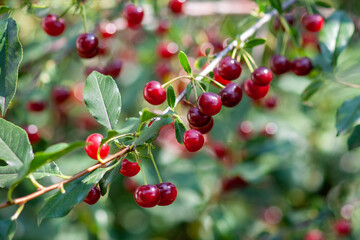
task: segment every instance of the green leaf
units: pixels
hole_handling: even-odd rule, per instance
[[[206,56],[210,56],[209,55],[211,49],[210,48],[206,48],[205,52]]]
[[[310,83],[302,93],[301,96],[302,101],[306,101],[312,97],[314,93],[315,94],[323,85],[323,82],[321,81],[315,81],[311,83]]]
[[[9,240],[13,239],[16,229],[16,221],[10,220],[0,220],[0,239]]]
[[[174,124],[176,137],[177,141],[181,144],[183,144],[183,136],[186,131],[186,128],[182,122],[183,121],[181,121],[177,118],[176,117]]]
[[[0,109],[3,116],[4,116],[9,105],[15,94],[17,86],[19,66],[22,60],[23,56],[23,50],[18,37],[18,27],[16,21],[12,18],[0,20]]]
[[[0,6],[0,15],[6,13],[12,9],[6,6]]]
[[[191,74],[191,68],[186,54],[182,51],[180,51],[178,56],[179,60],[179,61],[181,65],[185,71],[186,73]]]
[[[337,64],[337,59],[342,51],[346,48],[353,34],[355,29],[354,24],[350,18],[345,12],[341,11],[336,11],[325,21],[325,25],[319,35],[319,41],[321,50],[321,54],[327,65],[334,66]]]
[[[264,39],[259,38],[257,39],[251,39],[245,43],[244,48],[253,48],[255,47],[266,43],[266,40]]]
[[[340,107],[337,111],[336,116],[336,127],[338,131],[337,134],[338,136],[343,134],[347,132],[360,117],[360,96],[359,96],[352,99],[345,101]]]
[[[102,197],[103,196],[107,193],[108,187],[119,175],[120,170],[121,166],[121,164],[118,164],[115,168],[105,173],[105,174],[101,180],[100,180],[99,184],[101,192]]]
[[[280,0],[270,0],[271,6],[277,10],[279,14],[282,14],[283,10],[282,12],[282,5]]]
[[[322,1],[315,1],[315,4],[320,7],[328,8],[332,8],[333,7],[330,3]]]
[[[192,85],[190,82],[187,86],[186,91],[186,99],[188,102],[191,94],[192,89]]]
[[[147,121],[155,117],[159,116],[159,115],[152,112],[146,108],[144,109],[143,110],[140,118],[140,122],[142,123]]]
[[[350,136],[347,141],[348,149],[348,150],[352,150],[360,146],[360,125],[357,125],[352,132]]]
[[[121,125],[122,124],[117,124],[115,131],[119,134],[121,134],[133,132],[139,127],[140,123],[140,120],[141,119],[132,117],[127,120],[125,124]]]
[[[118,88],[114,80],[111,76],[106,76],[98,72],[94,71],[87,77],[83,93],[83,97],[88,110],[97,121],[104,126],[109,129],[114,129],[118,121],[120,115],[121,109],[121,96]]]
[[[141,145],[145,143],[147,141],[152,139],[157,136],[160,129],[163,126],[171,123],[173,120],[171,117],[167,116],[166,117],[162,117],[160,120],[154,121],[154,122],[150,127],[146,125],[143,130],[140,134],[140,136],[136,139],[135,144],[137,145]]]
[[[198,58],[195,63],[195,67],[198,69],[204,68],[203,67],[207,62],[208,58],[206,57],[200,57],[202,58]]]
[[[168,86],[166,95],[167,99],[168,106],[172,109],[174,108],[176,99],[174,88],[170,85],[171,86]]]

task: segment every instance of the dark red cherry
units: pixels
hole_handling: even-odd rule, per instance
[[[242,90],[240,86],[238,84],[231,82],[225,88],[220,91],[219,96],[220,94],[222,104],[227,107],[233,107],[237,105],[241,101],[242,97]]]
[[[87,137],[86,142],[85,150],[89,157],[93,158],[93,159],[97,160],[97,153],[101,143],[103,137],[101,134],[96,133],[89,135],[88,138]],[[109,153],[109,148],[108,144],[104,144],[101,146],[100,153],[100,158],[102,159],[106,157]]]
[[[286,57],[278,55],[274,55],[270,60],[270,65],[271,71],[275,74],[279,75],[285,73],[290,70],[290,63]]]
[[[230,191],[236,189],[240,189],[248,186],[248,184],[242,177],[238,176],[233,176],[235,177],[224,178],[222,181],[222,190],[225,191]]]
[[[206,92],[201,95],[200,96],[197,101],[197,106],[198,108],[201,112],[202,113],[207,116],[212,116],[217,114],[221,110],[222,104],[220,96],[214,93],[210,92]]]
[[[218,82],[223,85],[226,85],[231,82],[231,81],[223,79],[218,72],[218,70],[216,67],[213,71],[214,77],[214,79]]]
[[[123,64],[121,60],[115,60],[111,62],[104,68],[104,73],[113,77],[114,79],[118,77],[120,74],[122,67]]]
[[[243,121],[238,127],[238,135],[242,138],[246,140],[251,138],[253,135],[253,124],[249,121]]]
[[[225,57],[219,62],[218,69],[217,69],[220,76],[226,80],[233,80],[237,79],[240,75],[242,71],[241,65],[236,60],[231,58],[232,57],[226,56],[228,57]]]
[[[255,69],[251,76],[251,78],[253,81],[255,85],[264,86],[269,85],[271,82],[273,78],[273,75],[269,68],[263,67],[257,67],[259,68]]]
[[[177,190],[175,185],[169,182],[165,182],[167,183],[162,183],[156,184],[160,192],[161,198],[160,202],[157,204],[160,206],[167,206],[173,203],[175,200],[177,196]]]
[[[333,226],[336,233],[340,236],[349,236],[351,234],[352,230],[351,222],[343,219],[336,221]]]
[[[83,33],[85,34],[81,34],[77,37],[76,44],[77,52],[80,57],[85,58],[91,58],[97,55],[98,53],[98,43],[99,45],[98,39],[94,34],[90,33]]]
[[[324,25],[324,20],[322,16],[318,14],[312,14],[314,15],[305,14],[307,15],[303,16],[302,21],[303,24],[306,29],[311,32],[317,32],[321,30]]]
[[[158,26],[156,30],[156,32],[158,35],[162,35],[168,32],[168,31],[170,27],[170,22],[167,20],[163,19],[159,21]]]
[[[227,148],[225,144],[222,142],[213,142],[211,145],[211,147],[213,150],[217,158],[222,159],[226,156],[227,152]]]
[[[153,105],[159,105],[163,103],[166,99],[166,92],[159,82],[155,81],[150,81],[150,82],[146,84],[143,91],[143,95],[146,101]]]
[[[161,198],[160,191],[155,185],[149,185],[144,185],[137,188],[134,193],[135,202],[140,206],[146,208],[150,208],[155,206],[160,202]]]
[[[277,32],[281,27],[282,32],[283,31],[285,31],[285,29],[281,22],[279,17],[276,17],[274,21],[274,27]],[[295,21],[294,15],[292,14],[287,14],[283,16],[285,17],[285,19],[289,25],[290,27],[294,25]]]
[[[168,6],[171,11],[176,14],[179,14],[183,12],[183,6],[186,2],[186,0],[170,0]]]
[[[313,229],[306,233],[306,234],[303,239],[304,240],[325,240],[325,236],[322,231],[321,231],[317,229]]]
[[[64,32],[65,28],[65,24],[63,19],[54,14],[49,14],[43,18],[42,21],[42,27],[43,29],[48,35],[53,36],[58,36],[62,34]]]
[[[41,138],[40,137],[38,130],[38,127],[34,125],[29,125],[25,127],[24,128],[24,129],[26,132],[28,136],[29,140],[31,144],[35,144],[39,142]]]
[[[268,92],[270,87],[269,85],[265,86],[261,86],[255,85],[253,81],[250,79],[249,79],[245,81],[244,86],[244,90],[247,95],[251,98],[257,100],[255,99],[259,99],[265,97]]]
[[[88,204],[91,205],[95,204],[100,199],[101,193],[99,188],[94,186],[95,187],[92,187],[87,196],[83,201]]]
[[[133,5],[134,4],[128,4],[124,9],[124,16],[128,23],[128,26],[131,28],[138,28],[142,21],[144,16],[144,12],[142,7]]]
[[[170,58],[176,54],[178,50],[178,45],[176,43],[172,42],[162,42],[158,44],[157,49],[158,56],[162,58],[166,59]]]
[[[295,74],[299,76],[303,76],[307,75],[312,71],[313,67],[312,63],[310,59],[306,57],[302,57],[304,58],[298,58],[294,59],[291,63],[291,71]]]
[[[28,111],[33,112],[39,112],[43,111],[46,107],[46,105],[45,101],[39,100],[40,101],[33,100],[31,100],[27,102],[26,107]]]
[[[120,173],[124,176],[128,177],[132,177],[138,174],[140,170],[140,166],[135,162],[131,162],[126,159],[124,159],[121,164],[121,166]]]
[[[276,107],[278,103],[278,98],[274,96],[270,96],[266,98],[265,101],[265,107],[268,109],[272,109]]]
[[[213,127],[214,123],[212,116],[211,119],[209,123],[204,126],[198,127],[199,126],[195,126],[190,123],[189,124],[190,128],[196,130],[198,130],[200,133],[205,134],[209,132],[210,132]]]
[[[197,130],[191,129],[187,131],[186,131],[184,135],[183,136],[183,141],[186,148],[189,152],[195,152],[201,149],[204,143],[204,139],[203,135]]]
[[[192,107],[194,108],[189,109],[187,116],[187,118],[190,124],[197,127],[202,127],[208,124],[211,120],[212,119],[211,116],[207,116],[201,113],[201,111],[196,107]]]
[[[116,25],[112,22],[105,21],[101,22],[99,26],[99,30],[101,37],[106,38],[111,38],[115,36],[117,32],[117,28]]]
[[[71,92],[69,88],[61,86],[57,86],[52,89],[52,97],[54,101],[56,104],[60,104],[66,101],[71,96]]]

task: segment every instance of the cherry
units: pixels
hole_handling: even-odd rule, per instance
[[[161,198],[160,202],[157,204],[160,206],[167,206],[173,203],[175,200],[177,196],[177,191],[176,187],[173,183],[167,182],[166,183],[162,183],[156,184],[156,185],[160,192]]]
[[[42,27],[43,29],[48,35],[53,36],[57,36],[61,35],[64,31],[65,29],[65,25],[64,20],[57,15],[53,14],[49,14],[43,18],[42,21]]]
[[[273,78],[273,75],[269,68],[264,67],[260,67],[256,69],[255,69],[251,76],[251,78],[253,81],[255,85],[264,86],[269,85],[271,82]]]
[[[201,149],[204,143],[204,139],[203,135],[197,130],[191,129],[187,131],[186,131],[184,135],[183,136],[183,141],[186,148],[189,152],[195,152]]]
[[[91,58],[97,55],[98,53],[98,43],[99,45],[98,39],[94,34],[90,33],[83,33],[85,34],[80,34],[77,38],[76,42],[76,46],[78,55],[82,58]]]
[[[88,204],[91,205],[95,204],[100,199],[101,193],[99,188],[94,186],[95,187],[92,187],[87,196],[83,201]]]
[[[131,193],[134,193],[135,191],[138,187],[137,183],[133,180],[130,178],[125,178],[123,182],[123,183],[125,190]]]
[[[117,28],[115,24],[111,22],[105,21],[104,21],[100,23],[99,28],[100,35],[104,38],[111,38],[115,36],[117,32]]]
[[[314,230],[311,230],[305,235],[303,240],[325,240],[325,236],[324,235],[322,231],[321,233],[321,231],[317,229],[312,229]]]
[[[318,14],[312,14],[314,15],[305,14],[307,15],[303,16],[302,21],[303,24],[306,29],[311,32],[317,32],[321,30],[324,25],[324,21],[323,17]]]
[[[336,233],[341,236],[348,236],[350,235],[352,231],[351,222],[343,219],[341,219],[334,223],[334,226],[333,226]]]
[[[251,138],[253,134],[253,124],[249,121],[244,121],[239,125],[238,130],[238,132],[239,136],[245,139],[246,139],[246,140]]]
[[[121,60],[114,60],[104,68],[104,73],[113,77],[113,78],[117,78],[120,74],[122,67],[123,64]]]
[[[157,49],[158,56],[162,58],[166,59],[170,58],[176,54],[178,50],[178,45],[176,43],[172,42],[162,42],[158,44]]]
[[[143,91],[143,95],[146,101],[153,105],[159,105],[163,103],[166,99],[166,92],[159,82],[155,81],[150,81],[150,82],[146,84]]]
[[[259,99],[265,97],[269,90],[269,85],[265,86],[261,86],[255,85],[253,81],[250,79],[249,79],[245,81],[244,86],[244,90],[245,92],[250,98],[255,99]]]
[[[105,41],[100,41],[98,47],[98,55],[103,56],[107,54],[108,52],[108,43]]]
[[[215,154],[219,159],[223,159],[225,157],[227,153],[227,149],[225,144],[221,142],[213,142],[211,145],[212,148]]]
[[[279,75],[288,72],[290,68],[290,63],[286,57],[278,55],[274,55],[270,60],[270,65],[271,71],[275,74]]]
[[[140,170],[140,169],[139,165],[135,162],[131,162],[126,159],[124,159],[121,164],[121,166],[120,173],[124,176],[128,177],[132,177],[138,174]]]
[[[310,59],[306,57],[302,57],[304,58],[298,58],[294,59],[291,63],[291,71],[295,74],[299,76],[303,76],[307,75],[312,71],[313,67],[312,63]]]
[[[129,27],[132,28],[138,28],[142,21],[144,16],[144,12],[142,7],[133,5],[134,4],[128,4],[124,9],[124,16],[126,19]]]
[[[268,109],[272,109],[276,107],[278,103],[278,98],[274,96],[270,96],[266,98],[265,101],[265,107]]]
[[[163,19],[161,20],[160,20],[157,27],[156,32],[158,35],[162,35],[168,32],[168,31],[170,27],[170,22],[164,19]]]
[[[197,101],[197,106],[203,115],[212,116],[217,114],[221,110],[222,104],[220,96],[214,93],[210,92],[206,92],[201,95],[200,96]]]
[[[186,2],[186,0],[170,0],[168,6],[171,11],[176,14],[179,14],[183,12],[183,6]]]
[[[37,126],[33,125],[29,125],[25,127],[24,128],[24,129],[26,132],[28,136],[29,140],[31,144],[35,144],[39,142],[40,141],[40,137]]]
[[[103,137],[101,134],[96,133],[89,135],[88,138],[87,137],[86,142],[85,150],[89,157],[90,157],[96,160],[97,158],[97,153],[101,143]],[[100,153],[100,158],[102,159],[106,157],[109,153],[109,148],[108,144],[104,144],[101,146]]]
[[[134,193],[135,202],[140,206],[146,208],[150,208],[155,206],[159,203],[161,199],[160,190],[154,185],[149,184],[147,185],[143,185],[137,188]]]
[[[171,72],[171,70],[170,66],[166,63],[160,63],[156,64],[156,65],[154,70],[157,77],[162,80],[167,79]]]
[[[188,111],[187,118],[190,124],[197,127],[202,127],[208,124],[211,120],[212,119],[211,116],[207,116],[201,113],[201,112],[197,107],[193,107]]]
[[[242,97],[242,90],[240,86],[238,84],[231,82],[225,88],[220,91],[219,96],[220,94],[222,104],[227,107],[233,107],[237,105],[241,101]]]
[[[281,27],[281,29],[283,32],[285,29],[281,22],[279,17],[276,17],[274,23],[274,27],[277,32]],[[294,18],[293,14],[288,14],[284,15],[285,19],[289,25],[289,26],[293,26],[295,22],[295,18]]]
[[[70,89],[66,87],[58,86],[57,86],[52,89],[52,97],[54,101],[56,104],[60,104],[64,102],[70,97],[71,93]]]
[[[223,85],[226,85],[232,81],[230,81],[226,80],[222,78],[218,72],[218,69],[216,68],[215,67],[213,71],[214,77],[214,79],[218,82]]]
[[[226,57],[224,57],[219,63],[218,68],[218,72],[220,76],[226,80],[233,80],[237,79],[240,75],[242,71],[241,65],[234,59],[228,56]]]
[[[195,126],[191,124],[189,124],[190,128],[193,129],[198,130],[200,133],[205,134],[209,132],[210,132],[213,127],[214,123],[212,116],[211,119],[209,123],[207,125],[199,127],[197,126]]]
[[[45,101],[40,100],[36,101],[35,100],[31,100],[27,102],[26,107],[28,111],[33,112],[39,112],[43,111],[46,107],[46,105]]]
[[[230,191],[238,188],[240,189],[245,187],[249,185],[248,184],[242,177],[238,176],[233,176],[235,177],[225,178],[222,181],[222,187],[223,191]]]

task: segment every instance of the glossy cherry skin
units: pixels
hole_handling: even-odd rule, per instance
[[[238,84],[231,82],[225,88],[221,90],[219,94],[221,98],[222,105],[226,106],[227,107],[233,107],[240,103],[240,102],[242,98],[242,90],[240,86]]]
[[[205,134],[209,132],[210,132],[213,127],[214,123],[212,116],[210,121],[207,125],[199,127],[197,126],[195,126],[189,123],[190,128],[198,131],[203,134]]]
[[[134,4],[128,4],[124,9],[124,16],[128,23],[128,26],[132,28],[137,27],[141,24],[142,21],[144,16],[144,12],[142,7],[133,5]]]
[[[265,97],[268,92],[270,87],[269,85],[265,86],[261,86],[255,85],[251,79],[248,79],[244,84],[244,90],[247,95],[251,98],[257,100],[255,99],[259,99]]]
[[[159,82],[155,81],[150,81],[150,82],[146,84],[143,91],[143,95],[146,101],[153,105],[159,105],[163,103],[166,99],[166,92]]]
[[[98,149],[100,146],[103,137],[101,134],[96,133],[89,135],[88,138],[87,137],[86,142],[85,150],[89,157],[93,158],[93,159],[97,160],[97,155]],[[100,153],[100,158],[102,159],[106,157],[109,153],[109,148],[108,144],[104,144],[101,146]]]
[[[83,201],[88,204],[91,205],[95,204],[100,199],[101,193],[99,188],[97,187],[92,187],[87,196]]]
[[[183,141],[186,148],[189,152],[195,152],[201,149],[204,143],[204,139],[203,135],[197,130],[191,129],[187,131],[186,131],[184,135],[183,136]]]
[[[104,68],[104,73],[113,77],[113,78],[117,78],[120,74],[122,69],[122,66],[123,64],[121,60],[115,60],[110,63]]]
[[[324,25],[324,21],[323,17],[318,14],[308,15],[308,14],[304,16],[303,15],[302,22],[303,24],[306,29],[311,32],[317,32],[321,30]]]
[[[156,184],[156,185],[160,192],[161,198],[160,202],[157,204],[160,206],[167,206],[173,203],[175,200],[177,196],[177,190],[175,185],[169,182],[165,182],[167,183],[162,183]]]
[[[255,69],[253,73],[251,74],[251,78],[253,81],[255,85],[264,86],[269,85],[271,82],[273,78],[273,75],[269,68],[264,67],[260,67],[256,69]]]
[[[208,124],[211,120],[212,119],[211,116],[207,116],[201,113],[201,112],[198,108],[194,107],[188,110],[187,118],[190,124],[197,127],[202,127]]]
[[[214,79],[218,82],[221,83],[221,84],[226,86],[227,85],[230,83],[231,83],[231,81],[223,79],[220,75],[218,69],[216,68],[215,67],[213,71],[214,75]]]
[[[121,164],[121,166],[120,173],[124,176],[128,177],[132,177],[138,174],[140,170],[140,166],[135,162],[131,162],[126,159],[124,159]]]
[[[63,19],[54,14],[49,14],[43,18],[42,21],[42,27],[45,32],[49,35],[54,37],[57,36],[61,35],[64,31],[65,29],[65,24]]]
[[[325,240],[325,236],[324,236],[323,232],[319,231],[321,230],[313,229],[315,230],[311,230],[305,235],[303,240]]]
[[[335,225],[333,226],[336,233],[341,236],[349,236],[351,234],[352,230],[351,222],[343,219],[341,220],[339,220],[333,224]]]
[[[160,190],[154,185],[148,184],[150,185],[144,185],[137,188],[134,193],[135,202],[141,207],[148,208],[154,207],[155,206],[160,202],[161,198]]]
[[[232,57],[226,56],[228,57],[225,57],[220,61],[217,69],[219,74],[223,79],[228,80],[233,80],[237,79],[240,75],[242,71],[241,65],[236,60],[231,58]]]
[[[176,54],[178,50],[178,46],[176,43],[172,42],[162,42],[158,44],[157,49],[158,56],[161,58],[167,59],[172,57]]]
[[[69,88],[60,86],[57,86],[52,89],[52,97],[54,101],[56,104],[60,104],[66,101],[71,96],[71,92]]]
[[[101,22],[99,26],[99,30],[101,37],[106,38],[111,38],[115,36],[117,32],[117,28],[115,24],[114,23],[105,21],[106,22]]]
[[[176,14],[179,14],[183,12],[183,6],[186,2],[186,0],[170,0],[168,6],[171,11]]]
[[[307,75],[312,71],[313,67],[312,63],[310,59],[306,57],[302,57],[304,58],[298,58],[294,59],[291,63],[291,71],[295,74],[299,76],[303,76]]]
[[[290,70],[291,65],[290,64],[289,60],[286,57],[278,55],[274,55],[270,60],[270,66],[271,70],[273,73],[278,75],[283,74]]]
[[[85,34],[80,34],[77,38],[76,42],[76,46],[78,55],[82,58],[91,58],[97,55],[98,53],[98,46],[99,44],[98,39],[94,34],[90,33],[83,33]]]
[[[207,116],[212,116],[217,114],[221,110],[222,104],[220,96],[214,93],[210,92],[206,92],[201,95],[200,96],[197,101],[197,106],[201,113]]]
[[[33,112],[41,112],[46,108],[46,104],[45,101],[39,100],[40,101],[31,100],[27,102],[26,107],[28,111]]]
[[[25,127],[24,128],[24,129],[26,132],[28,136],[29,140],[31,144],[35,144],[39,142],[41,138],[40,137],[38,130],[38,128],[34,125],[29,125]]]

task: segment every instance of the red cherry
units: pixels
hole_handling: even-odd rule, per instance
[[[57,86],[52,89],[52,97],[54,101],[56,104],[60,104],[66,101],[70,97],[71,93],[70,89],[66,87],[58,86]]]
[[[233,176],[235,177],[225,178],[222,181],[222,190],[225,191],[230,191],[238,188],[239,189],[243,188],[248,186],[248,184],[244,179],[239,176]]]
[[[162,35],[168,32],[168,31],[170,27],[170,22],[167,20],[163,19],[159,21],[158,26],[156,30],[156,32],[158,35]]]
[[[199,127],[195,126],[190,123],[189,125],[191,129],[198,130],[200,133],[205,134],[209,132],[210,132],[213,127],[214,123],[212,116],[211,119],[209,123],[207,125]]]
[[[252,137],[253,133],[253,124],[249,121],[244,121],[239,125],[238,130],[238,132],[239,136],[246,140],[250,139]]]
[[[137,204],[142,207],[146,208],[150,208],[155,206],[160,202],[161,198],[160,191],[155,185],[149,185],[151,184],[147,185],[144,185],[137,188],[134,193],[134,197]]]
[[[285,29],[281,22],[279,17],[276,17],[274,21],[274,25],[275,31],[277,31],[281,28],[282,31],[285,31]],[[293,26],[295,22],[295,19],[293,14],[288,14],[284,15],[284,16],[286,20],[289,25],[289,26]]]
[[[42,27],[43,29],[48,35],[53,36],[57,36],[61,35],[64,31],[65,29],[65,25],[64,20],[57,15],[53,14],[49,14],[43,18],[42,21]]]
[[[206,125],[210,122],[212,118],[201,113],[201,112],[198,108],[194,107],[188,110],[187,118],[190,124],[197,127],[202,127]]]
[[[177,190],[175,185],[171,183],[167,182],[166,183],[162,183],[156,184],[156,185],[160,192],[161,198],[160,202],[157,204],[160,206],[167,206],[173,203],[175,200],[177,196]]]
[[[351,222],[343,219],[336,221],[333,226],[336,233],[341,236],[349,236],[351,234],[352,230]]]
[[[45,101],[39,100],[40,101],[31,100],[27,102],[26,107],[28,111],[33,112],[41,112],[46,108],[46,104]]]
[[[240,75],[242,71],[241,65],[234,59],[230,58],[232,57],[226,56],[228,57],[224,57],[219,63],[218,68],[218,72],[220,76],[226,80],[233,80],[237,79]]]
[[[29,125],[25,127],[24,128],[24,129],[26,132],[28,136],[29,140],[31,144],[35,144],[39,142],[41,138],[40,137],[37,126],[33,125]]]
[[[99,28],[100,35],[104,38],[111,38],[115,36],[117,32],[117,28],[115,24],[111,22],[105,21],[104,21],[100,23]]]
[[[253,81],[255,85],[264,86],[269,85],[271,82],[273,78],[273,75],[269,68],[264,67],[260,67],[256,69],[255,69],[251,76],[251,78]]]
[[[278,98],[274,96],[270,96],[266,98],[265,101],[265,107],[268,109],[272,109],[276,107],[278,103]]]
[[[97,187],[92,187],[87,196],[83,201],[88,204],[91,205],[95,204],[100,199],[101,193],[99,188]]]
[[[214,77],[214,79],[218,82],[223,85],[226,85],[232,81],[230,81],[226,80],[222,78],[218,72],[218,70],[216,67],[213,71]]]
[[[103,137],[101,134],[96,133],[89,135],[88,138],[87,137],[86,142],[85,150],[89,157],[93,158],[93,159],[97,160],[97,153],[101,143]],[[100,153],[100,158],[102,159],[106,157],[109,153],[109,148],[108,144],[104,144],[101,146]]]
[[[124,9],[124,16],[128,23],[128,26],[131,28],[138,28],[142,21],[144,16],[144,12],[142,7],[133,5],[134,4],[128,4]]]
[[[325,240],[325,236],[324,236],[323,232],[319,231],[321,230],[313,229],[315,230],[311,230],[305,235],[303,240]]]
[[[159,63],[157,64],[156,65],[154,71],[157,77],[161,80],[165,80],[170,75],[171,71],[171,70],[170,66],[166,63]]]
[[[82,58],[91,58],[97,55],[98,53],[98,43],[99,45],[98,39],[94,34],[90,33],[83,33],[85,34],[80,34],[77,38],[76,42],[76,46],[78,55]]]
[[[203,135],[197,130],[191,129],[187,131],[186,131],[184,135],[183,136],[183,141],[186,148],[189,152],[195,152],[201,149],[204,143],[204,139]]]
[[[115,60],[110,63],[104,68],[104,73],[113,77],[114,79],[117,78],[120,74],[122,67],[123,64],[121,60]]]
[[[150,81],[150,82],[146,84],[143,91],[143,95],[146,101],[153,105],[159,105],[163,103],[166,99],[166,92],[159,82],[155,81]]]
[[[197,101],[197,106],[201,112],[202,113],[207,116],[212,116],[217,114],[221,110],[222,104],[220,96],[214,93],[210,92],[206,92],[201,95],[200,96]]]
[[[221,97],[221,101],[224,106],[229,107],[233,107],[237,105],[241,101],[242,97],[242,90],[240,86],[238,84],[231,82],[225,88],[221,90],[219,94]]]
[[[215,154],[219,159],[223,159],[225,157],[227,153],[227,149],[225,144],[221,142],[213,142],[211,145],[212,148]]]
[[[245,92],[250,98],[255,99],[259,99],[265,97],[269,90],[270,85],[265,86],[261,86],[255,85],[253,81],[250,79],[249,79],[245,81],[244,86],[244,90]]]
[[[108,43],[105,41],[100,41],[98,47],[98,55],[103,56],[107,54],[108,52]]]
[[[171,11],[176,14],[179,14],[183,12],[183,6],[186,2],[186,0],[170,0],[168,6]]]
[[[295,74],[299,76],[303,76],[307,75],[312,71],[313,67],[312,63],[310,59],[306,57],[302,57],[304,58],[298,58],[294,59],[291,63],[291,71]]]
[[[121,164],[121,166],[120,173],[124,176],[128,177],[132,177],[138,174],[140,170],[140,169],[139,165],[135,162],[131,162],[126,159],[124,159]]]
[[[290,63],[286,57],[278,55],[274,55],[270,60],[270,65],[271,71],[275,74],[279,75],[288,72],[290,68]]]
[[[324,21],[323,17],[318,14],[308,15],[307,13],[304,17],[303,15],[302,22],[303,24],[306,29],[311,32],[317,32],[321,30],[324,25]]]
[[[170,58],[176,54],[178,50],[178,45],[176,43],[172,42],[161,42],[163,43],[159,43],[157,47],[157,52],[159,57],[166,59]]]

